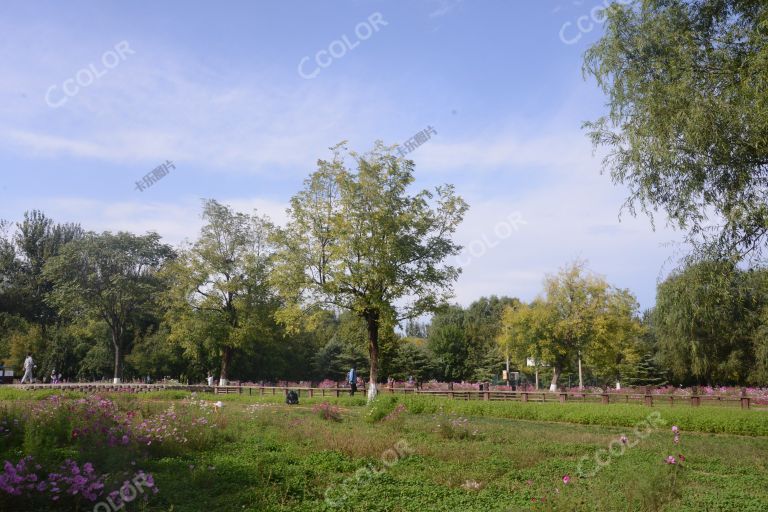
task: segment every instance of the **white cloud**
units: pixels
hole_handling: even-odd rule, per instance
[[[432,18],[436,18],[444,16],[448,14],[456,8],[463,0],[438,0],[439,5],[434,11],[430,12],[429,17]]]
[[[0,56],[24,54],[25,59],[14,59],[15,65],[4,69],[0,81],[0,145],[26,156],[55,158],[71,157],[123,164],[130,162],[151,163],[167,159],[192,162],[203,167],[227,168],[239,172],[263,173],[278,167],[304,169],[327,151],[328,147],[353,134],[363,140],[372,140],[382,125],[366,121],[385,118],[392,105],[375,85],[342,86],[319,82],[309,84],[297,76],[293,82],[276,83],[270,70],[255,72],[222,71],[210,68],[183,54],[129,40],[135,52],[92,84],[68,98],[62,92],[62,83],[99,58],[102,52],[71,43],[61,43],[59,59],[51,60],[49,47],[29,40],[17,32],[0,49]],[[66,98],[63,106],[52,108],[46,104],[45,94],[52,85],[58,86],[54,103]],[[23,91],[25,101],[16,99]],[[18,43],[27,40],[29,46]]]
[[[517,199],[469,197],[471,207],[457,234],[457,239],[466,249],[453,263],[463,263],[463,272],[456,286],[457,301],[465,305],[483,295],[511,295],[530,301],[540,292],[543,277],[575,259],[588,259],[591,269],[606,276],[611,283],[622,288],[629,288],[637,293],[643,307],[652,306],[654,282],[660,277],[670,256],[669,244],[681,240],[679,234],[663,226],[654,231],[645,217],[623,216],[620,223],[617,218],[622,199],[622,191],[615,188],[605,176],[596,180],[564,180],[541,189],[532,190]],[[527,224],[518,224],[518,230],[498,229],[500,225],[509,224],[508,217],[517,211]]]
[[[99,232],[104,231],[127,231],[138,234],[156,232],[161,235],[166,243],[177,245],[186,240],[192,241],[196,239],[203,224],[201,216],[202,200],[192,199],[174,203],[154,202],[114,202],[84,198],[60,198],[47,201],[44,210],[47,215],[59,222],[78,222],[86,229]],[[219,202],[230,206],[237,211],[245,213],[253,213],[255,209],[259,214],[266,215],[279,224],[284,223],[287,204],[256,197],[219,198]]]
[[[412,157],[420,169],[435,172],[470,170],[501,170],[513,168],[522,168],[527,170],[548,169],[564,170],[570,173],[585,173],[599,170],[599,160],[593,157],[590,143],[580,131],[565,133],[554,131],[540,131],[535,134],[525,134],[521,129],[509,129],[493,135],[479,135],[472,139],[453,141],[434,139],[420,146]]]

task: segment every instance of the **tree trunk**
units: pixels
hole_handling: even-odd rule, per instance
[[[552,379],[550,386],[550,392],[556,392],[557,390],[557,382],[559,377],[560,371],[556,366],[553,366],[553,370]]]
[[[369,387],[367,397],[369,402],[373,400],[377,394],[378,364],[379,349],[378,344],[379,319],[377,313],[368,312],[365,316],[367,326],[369,342],[370,370]]]
[[[228,375],[231,362],[232,355],[232,351],[231,347],[224,347],[222,350],[222,357],[220,379],[219,386],[226,386],[228,383]]]
[[[112,338],[114,350],[115,350],[113,383],[117,381],[120,377],[120,351],[119,334],[114,327],[112,330]]]
[[[579,384],[579,390],[583,390],[584,388],[583,382],[582,363],[581,357],[579,351],[578,358],[578,364]]]
[[[538,392],[539,388],[539,370],[537,366],[535,369],[535,388]]]

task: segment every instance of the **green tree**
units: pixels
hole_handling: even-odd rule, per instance
[[[539,365],[546,365],[552,368],[551,392],[556,390],[558,380],[564,371],[576,364],[579,375],[579,387],[583,388],[582,362],[586,362],[592,368],[592,373],[606,381],[619,377],[620,373],[637,361],[636,345],[642,330],[636,315],[638,306],[634,297],[627,291],[612,287],[603,278],[586,271],[586,263],[577,261],[561,270],[558,274],[547,276],[544,282],[544,295],[530,306],[508,307],[503,314],[500,334],[497,338],[503,352],[511,354],[520,362],[523,358],[533,360],[537,370]]]
[[[556,391],[558,378],[572,360],[576,360],[579,378],[579,389],[583,388],[583,380],[582,361],[584,352],[590,340],[594,335],[595,320],[599,313],[607,294],[608,286],[604,280],[592,274],[585,272],[585,262],[577,261],[561,270],[557,275],[546,276],[544,284],[546,301],[553,313],[553,321],[554,340],[558,346],[552,353],[554,357],[551,362],[553,371],[550,391]]]
[[[379,374],[379,333],[382,328],[389,330],[400,321],[414,318],[433,310],[450,296],[452,282],[459,276],[459,269],[443,263],[446,258],[459,252],[459,246],[450,240],[467,207],[450,186],[438,187],[434,193],[424,190],[412,194],[408,191],[414,181],[413,162],[394,156],[392,150],[377,142],[372,151],[366,154],[348,153],[343,143],[334,148],[332,161],[320,160],[316,171],[305,182],[304,189],[291,199],[288,225],[278,234],[280,249],[274,281],[287,303],[279,318],[288,325],[300,325],[305,314],[323,307],[332,307],[350,311],[366,322],[370,369],[369,399],[376,397]],[[356,169],[347,168],[345,156],[351,157]]]
[[[214,355],[220,363],[220,384],[227,385],[234,356],[251,347],[257,339],[273,338],[280,335],[273,317],[279,303],[268,282],[273,248],[269,238],[274,226],[264,217],[236,212],[214,200],[208,200],[204,202],[202,216],[205,222],[198,239],[191,247],[180,252],[180,256],[167,267],[164,274],[170,285],[167,301],[166,321],[170,327],[169,339],[184,346],[187,355],[200,361],[210,360],[210,355]]]
[[[497,341],[501,328],[502,313],[505,307],[519,305],[519,299],[507,297],[499,297],[495,296],[483,297],[471,303],[464,312],[464,327],[468,348],[468,354],[466,363],[471,380],[490,380],[494,375],[498,375],[501,362],[505,359],[505,355],[499,352]]]
[[[406,380],[412,376],[419,383],[427,381],[434,376],[436,368],[434,356],[428,348],[422,344],[415,343],[411,341],[404,341],[399,347],[393,364],[394,370],[390,375],[397,380]]]
[[[88,233],[81,238],[70,242],[63,247],[59,255],[52,258],[46,263],[43,273],[45,278],[52,282],[53,288],[47,299],[60,313],[72,318],[82,315],[100,318],[109,326],[114,358],[114,379],[120,378],[122,359],[130,347],[133,333],[142,315],[148,314],[155,306],[154,298],[162,291],[162,284],[157,275],[159,268],[174,255],[170,247],[161,243],[159,235],[152,233],[142,236],[121,232],[115,234],[105,232],[101,234]]]
[[[629,379],[629,383],[634,386],[655,386],[657,387],[666,385],[667,381],[662,370],[657,365],[651,353],[646,353],[637,364],[632,375]]]
[[[715,260],[692,263],[673,273],[658,286],[656,306],[653,315],[653,324],[658,341],[659,359],[670,371],[675,380],[713,383],[746,383],[755,367],[755,358],[762,344],[760,334],[764,311],[768,304],[768,289],[765,270],[741,270],[731,261]]]
[[[690,241],[704,241],[705,254],[714,249],[716,254],[746,253],[764,248],[768,225],[768,93],[765,85],[768,80],[768,2],[737,0],[645,0],[622,6],[615,4],[608,10],[604,36],[585,53],[584,72],[593,76],[608,97],[609,113],[586,125],[595,145],[605,147],[608,152],[604,162],[614,181],[629,187],[628,209],[634,214],[638,207],[649,214],[661,209],[680,227],[688,230]]]
[[[472,369],[466,365],[470,351],[465,332],[465,312],[459,305],[453,305],[443,309],[433,317],[429,330],[428,347],[434,356],[435,370],[436,376],[439,380],[451,382],[464,380],[470,377]]]
[[[541,368],[558,358],[565,360],[564,354],[560,354],[562,347],[556,344],[553,329],[555,321],[554,312],[542,299],[537,299],[529,305],[523,303],[507,305],[503,311],[500,330],[497,336],[497,341],[503,354],[516,364],[521,371],[525,371],[530,363],[534,369],[535,388],[539,390],[539,376]]]
[[[598,379],[603,387],[607,387],[614,382],[619,382],[625,377],[632,374],[640,359],[642,338],[644,334],[644,329],[638,314],[639,306],[636,299],[628,290],[607,286],[605,295],[601,297],[598,310],[592,321],[591,336],[587,344],[584,359],[592,375]]]

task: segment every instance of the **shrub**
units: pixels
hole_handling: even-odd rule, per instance
[[[341,410],[338,406],[331,405],[327,402],[323,402],[323,403],[313,406],[313,412],[317,414],[321,419],[329,421],[342,421]]]

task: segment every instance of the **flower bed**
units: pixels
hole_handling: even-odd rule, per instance
[[[26,406],[22,402],[0,410],[0,457],[6,458],[0,478],[0,511],[19,507],[20,502],[29,510],[77,510],[84,504],[106,500],[127,505],[129,500],[122,495],[130,478],[140,481],[142,494],[145,488],[157,491],[152,475],[139,468],[154,457],[178,455],[214,441],[212,430],[218,427],[217,413],[211,405],[194,397],[166,408],[153,402],[140,403],[133,397],[126,397],[125,403],[94,395],[83,398],[71,398],[55,395]],[[23,453],[19,460],[12,455]]]

